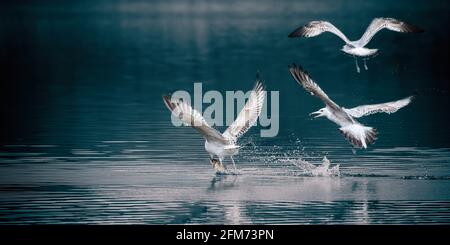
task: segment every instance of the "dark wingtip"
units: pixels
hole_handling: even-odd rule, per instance
[[[406,24],[410,32],[415,33],[422,33],[426,31],[422,28],[416,25],[407,23],[408,24]]]
[[[290,38],[303,37],[304,35],[304,28],[306,27],[302,26],[295,29],[295,30],[291,32],[288,36]]]
[[[406,32],[413,33],[422,33],[426,31],[422,28],[416,25],[405,22],[402,21],[403,24],[406,30]]]
[[[262,87],[263,91],[265,89],[264,82],[262,78],[261,73],[259,70],[257,70],[256,75],[256,82],[254,88],[254,89],[258,90],[257,89],[259,86]]]
[[[299,28],[296,29],[289,34],[288,37],[288,38],[292,38],[297,37],[296,33],[298,29]]]
[[[297,69],[297,65],[294,63],[290,64],[292,65],[288,65],[289,73],[290,71],[291,75],[294,75],[295,70]]]
[[[290,69],[292,69],[297,70],[295,69],[303,70],[301,65],[297,65],[297,64],[293,62],[291,65],[288,65],[289,70]]]
[[[299,85],[304,86],[305,86],[304,82],[306,82],[311,78],[308,72],[300,65],[297,66],[294,62],[290,67],[289,65],[289,71],[294,79]]]
[[[162,97],[163,101],[169,110],[173,110],[174,107],[171,101],[171,96],[169,95],[162,95]]]
[[[170,96],[168,95],[162,95],[162,99],[165,101],[170,101]]]
[[[292,69],[296,70],[296,71],[304,74],[308,76],[309,76],[309,73],[301,66],[303,65],[297,65],[294,63],[292,63]]]

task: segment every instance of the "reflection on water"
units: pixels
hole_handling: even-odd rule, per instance
[[[154,224],[205,223],[209,224],[274,223],[336,224],[359,223],[450,223],[450,142],[448,122],[449,89],[448,56],[449,35],[439,23],[448,23],[449,3],[438,1],[417,1],[414,5],[401,1],[365,1],[334,1],[333,5],[324,1],[173,1],[79,1],[72,3],[37,2],[4,4],[0,10],[0,111],[2,115],[0,131],[0,223],[137,223]],[[170,115],[161,100],[161,95],[180,89],[192,90],[194,82],[202,82],[204,91],[213,89],[221,92],[252,86],[256,70],[260,70],[268,89],[280,91],[280,134],[274,138],[261,138],[255,127],[239,142],[245,146],[236,158],[240,175],[214,175],[201,139],[193,129],[172,127]],[[345,107],[395,100],[417,92],[417,98],[411,105],[392,115],[373,115],[360,121],[379,130],[379,139],[367,150],[353,150],[328,120],[311,120],[307,114],[322,107],[321,103],[307,94],[290,77],[286,66],[294,62],[302,64],[337,103]],[[376,36],[371,44],[383,52],[369,63],[370,71],[356,74],[353,60],[339,53],[340,40],[330,34],[307,40],[287,38],[287,34],[299,25],[314,19],[326,19],[336,24],[352,39],[363,32],[370,20],[377,16],[392,16],[417,24],[426,30],[425,34],[411,36],[385,31]],[[292,163],[302,161],[318,166],[325,156],[339,166],[339,176],[314,177]]]
[[[295,156],[308,158],[319,163],[322,159],[295,153],[285,153],[290,155],[277,158],[272,153],[268,159],[262,154],[249,154],[253,149],[247,149],[239,158],[240,175],[215,175],[210,167],[208,160],[200,158],[196,161],[168,161],[170,156],[161,157],[161,153],[145,150],[147,142],[121,142],[106,146],[101,142],[90,149],[79,149],[68,152],[61,151],[60,146],[36,147],[29,145],[3,147],[0,187],[0,223],[137,223],[158,224],[203,223],[214,224],[297,223],[315,224],[322,223],[450,223],[449,165],[442,165],[442,159],[450,159],[450,149],[428,149],[424,148],[380,149],[369,151],[366,155],[377,154],[376,160],[352,161],[342,161],[340,176],[328,177],[315,177],[285,160]],[[401,159],[406,154],[417,163],[394,162],[388,166],[377,159]],[[426,172],[420,163],[429,162]],[[416,170],[420,175],[412,175]],[[438,173],[432,176],[428,173]]]
[[[147,224],[282,224],[302,223],[307,224],[360,224],[375,223],[392,224],[413,223],[417,224],[438,223],[450,223],[448,206],[450,202],[428,201],[347,201],[321,202],[317,201],[307,202],[268,202],[264,201],[252,202],[225,201],[219,202],[202,201],[198,202],[176,201],[167,202],[149,201],[138,201],[128,202],[96,197],[92,200],[86,199],[93,196],[80,193],[83,199],[73,200],[77,197],[72,195],[71,200],[58,198],[43,200],[35,200],[29,203],[6,202],[1,211],[8,210],[8,215],[2,215],[1,221],[5,224],[24,223],[58,223]],[[33,210],[38,205],[39,209]]]

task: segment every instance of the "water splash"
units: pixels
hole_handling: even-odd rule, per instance
[[[340,176],[339,165],[339,164],[335,165],[331,168],[331,163],[329,159],[325,156],[324,157],[320,165],[313,164],[306,161],[302,159],[290,160],[290,162],[302,170],[308,175],[313,176],[319,176],[323,177],[336,176]]]
[[[339,165],[331,166],[331,163],[326,156],[324,156],[320,164],[313,164],[304,159],[317,159],[317,158],[329,154],[325,151],[319,152],[313,152],[307,151],[303,142],[293,134],[289,138],[289,144],[283,145],[273,145],[261,147],[261,146],[248,147],[242,151],[242,156],[244,156],[247,161],[253,162],[264,163],[267,167],[271,167],[273,171],[280,168],[287,170],[289,175],[314,176],[340,176]],[[254,143],[252,139],[253,145],[262,145],[258,142]],[[296,167],[293,171],[292,165]]]

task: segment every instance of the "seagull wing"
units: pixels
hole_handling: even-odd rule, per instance
[[[350,42],[346,36],[337,28],[332,24],[330,22],[324,21],[312,21],[307,24],[296,29],[291,33],[290,33],[288,37],[313,37],[318,35],[324,32],[330,32],[336,35],[341,38],[344,42],[348,43]]]
[[[393,31],[405,33],[418,33],[424,31],[418,27],[393,18],[375,18],[368,27],[362,37],[357,42],[359,47],[363,47],[368,44],[375,34],[381,30],[385,28]]]
[[[299,85],[304,86],[302,87],[312,95],[317,97],[321,99],[325,104],[333,109],[340,111],[341,109],[336,103],[332,101],[318,85],[312,80],[307,72],[300,66],[300,67],[296,66],[296,64],[292,64],[292,66],[289,66],[289,70],[294,79],[296,80]]]
[[[265,97],[264,85],[258,76],[256,83],[251,93],[247,102],[243,108],[240,112],[235,121],[227,128],[223,134],[224,137],[233,142],[237,142],[235,141],[246,132],[255,124],[261,112]]]
[[[409,97],[399,100],[391,102],[377,104],[371,105],[364,105],[349,109],[344,109],[347,113],[353,117],[358,118],[376,113],[385,113],[389,114],[397,112],[400,109],[404,107],[409,104],[412,100],[414,96],[409,96]]]
[[[172,113],[182,121],[195,129],[209,142],[218,142],[224,144],[228,144],[228,142],[220,133],[220,132],[211,127],[197,110],[193,109],[190,105],[182,101],[174,101],[168,96],[163,96],[163,100],[165,104]]]

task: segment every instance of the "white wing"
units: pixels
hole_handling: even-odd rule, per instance
[[[396,101],[378,104],[370,105],[364,105],[349,109],[344,109],[347,113],[353,117],[358,118],[364,116],[370,115],[376,113],[381,113],[381,112],[389,114],[397,112],[400,109],[404,107],[409,104],[412,100],[414,96],[409,96],[409,97]]]
[[[255,124],[261,112],[265,97],[264,85],[258,78],[246,104],[240,112],[235,121],[227,128],[223,134],[224,137],[233,142],[237,142],[235,141],[246,132]]]
[[[359,47],[363,47],[368,44],[375,34],[381,30],[385,28],[393,31],[407,33],[414,33],[423,32],[423,30],[416,26],[406,23],[402,21],[391,18],[375,18],[368,27],[363,35],[357,42]]]
[[[324,21],[313,21],[311,22],[298,28],[291,33],[290,33],[288,37],[313,37],[318,35],[324,32],[329,32],[334,34],[341,38],[344,42],[348,43],[350,42],[346,36],[337,28],[332,24],[330,22]]]
[[[163,100],[166,105],[173,115],[177,117],[185,123],[197,130],[208,142],[218,142],[224,144],[228,144],[228,141],[216,130],[209,126],[206,121],[198,111],[194,109],[188,104],[182,101],[172,101],[169,96],[163,96]]]

